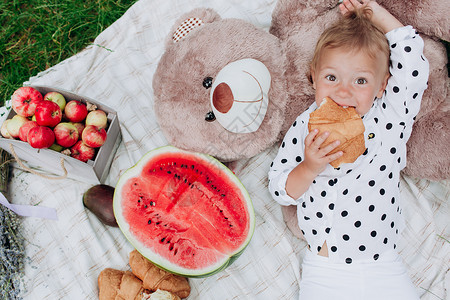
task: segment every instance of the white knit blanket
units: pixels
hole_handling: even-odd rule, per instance
[[[163,41],[177,18],[182,14],[196,7],[212,7],[224,18],[240,18],[268,31],[276,0],[170,0],[140,0],[119,19],[96,38],[92,45],[70,58],[30,79],[26,84],[54,86],[90,97],[115,109],[118,113],[123,139],[116,154],[106,183],[114,186],[122,173],[137,162],[147,151],[168,144],[156,121],[153,106],[152,78],[163,51]],[[104,226],[92,213],[83,207],[82,195],[91,185],[69,179],[49,180],[24,171],[14,164],[10,202],[17,204],[28,204],[55,208],[59,219],[55,221],[30,217],[23,219],[26,243],[26,263],[24,283],[24,299],[98,299],[97,278],[101,270],[108,267],[129,271],[128,254],[133,248],[118,229]],[[267,190],[267,170],[278,149],[272,148],[251,159],[237,162],[234,170],[249,192],[256,212],[256,229],[252,240],[246,250],[233,265],[216,275],[201,279],[189,279],[192,290],[190,299],[296,299],[298,295],[302,256],[305,250],[305,243],[292,235],[283,222],[279,205],[272,200]],[[407,225],[398,248],[422,299],[437,300],[446,298],[446,291],[450,286],[449,266],[450,262],[449,198],[450,183],[402,178],[401,185],[404,209]]]

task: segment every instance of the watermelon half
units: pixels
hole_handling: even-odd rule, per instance
[[[113,205],[115,217],[122,232],[134,247],[145,257],[158,266],[170,272],[188,277],[205,277],[216,273],[226,268],[242,253],[251,239],[255,225],[255,216],[251,200],[244,186],[228,168],[211,156],[182,150],[171,146],[165,146],[148,152],[135,166],[127,170],[120,178],[115,189]]]

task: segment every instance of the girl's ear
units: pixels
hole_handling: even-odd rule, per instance
[[[390,76],[390,74],[388,73],[383,80],[379,91],[378,92],[376,96],[377,98],[381,98],[386,88],[388,80]]]
[[[311,65],[309,74],[308,78],[311,83],[312,83],[313,87],[313,89],[316,89],[316,85],[314,81],[315,72],[313,67]]]

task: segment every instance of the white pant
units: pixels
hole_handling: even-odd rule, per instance
[[[306,251],[307,253],[302,264],[302,279],[300,283],[300,289],[299,300],[324,300],[328,299],[339,300],[420,300],[417,292],[408,275],[400,257],[396,252],[389,253],[389,258],[381,262],[367,263],[356,263],[349,265],[345,264],[329,263],[328,258],[314,254],[310,251]]]

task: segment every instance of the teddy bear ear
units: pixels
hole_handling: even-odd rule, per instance
[[[213,9],[207,8],[197,8],[185,14],[180,17],[175,23],[172,28],[166,41],[166,46],[169,46],[173,44],[181,41],[185,38],[190,34],[194,32],[199,28],[208,23],[216,22],[222,19]]]

